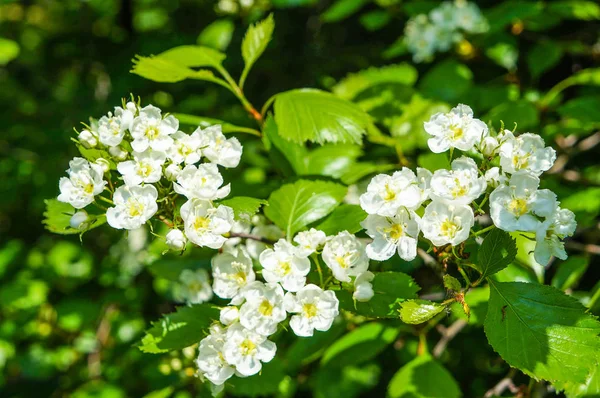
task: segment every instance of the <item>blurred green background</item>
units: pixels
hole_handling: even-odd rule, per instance
[[[162,248],[144,244],[149,236],[131,233],[128,238],[108,228],[96,229],[82,238],[54,236],[44,231],[41,221],[45,199],[58,195],[58,181],[77,149],[69,141],[81,123],[102,116],[131,93],[168,111],[213,117],[241,125],[253,124],[231,93],[201,82],[158,84],[129,73],[133,56],[155,54],[178,45],[200,43],[228,49],[227,68],[238,75],[244,65],[238,50],[247,25],[274,10],[276,27],[273,41],[252,72],[245,89],[250,101],[260,105],[275,93],[298,87],[330,88],[348,73],[396,62],[412,62],[401,46],[395,46],[409,17],[434,6],[439,2],[347,1],[335,12],[330,7],[335,1],[282,0],[245,2],[186,0],[52,0],[2,1],[0,8],[0,258],[0,397],[140,397],[156,390],[154,397],[202,397],[193,364],[194,350],[160,356],[142,354],[134,345],[150,322],[174,308],[168,282],[153,278],[143,265],[158,257]],[[375,88],[354,101],[378,98],[383,105],[371,112],[400,141],[417,131],[435,106],[465,102],[486,120],[519,121],[520,130],[540,133],[558,152],[565,165],[546,182],[577,215],[581,227],[571,246],[575,260],[563,263],[561,280],[570,275],[569,288],[588,301],[598,292],[598,214],[600,210],[600,171],[597,142],[600,125],[600,91],[597,83],[568,89],[550,104],[543,104],[544,93],[579,70],[600,66],[600,12],[593,8],[554,7],[538,2],[484,2],[478,2],[491,23],[490,32],[445,54],[438,55],[434,63],[417,65],[421,77],[416,89]],[[445,362],[467,396],[479,396],[508,372],[507,366],[491,351],[480,328],[465,329]],[[349,369],[339,381],[352,390],[347,396],[382,396],[390,376],[415,348],[415,340],[408,339],[381,353],[377,361]],[[269,175],[276,175],[258,142],[245,138],[244,164],[236,178],[262,188]],[[322,380],[306,381],[307,370],[294,382],[299,384],[297,396],[328,396]],[[395,157],[392,150],[368,143],[368,157]],[[407,142],[406,157],[414,162],[423,146]],[[531,271],[516,270],[515,275],[536,280]],[[216,20],[221,21],[208,32],[199,33]],[[550,269],[547,284],[558,274]]]

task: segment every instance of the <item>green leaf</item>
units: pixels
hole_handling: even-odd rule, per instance
[[[267,205],[268,203],[266,200],[243,196],[239,196],[226,199],[221,201],[220,204],[228,206],[232,208],[236,219],[248,219],[257,213],[262,205]]]
[[[209,47],[190,45],[185,45],[170,49],[152,58],[157,58],[164,60],[186,67],[212,67],[217,68],[221,66],[223,61],[226,57],[226,55],[219,51]]]
[[[198,37],[197,42],[198,45],[212,48],[217,50],[224,51],[229,45],[231,41],[235,27],[234,23],[229,19],[220,19],[213,22],[203,29],[203,30]]]
[[[515,258],[517,254],[517,250],[516,241],[508,233],[496,228],[490,231],[486,236],[478,251],[478,255],[477,262],[474,264],[476,269],[482,274],[481,279],[485,278],[500,271],[508,266]]]
[[[420,82],[419,87],[422,94],[431,98],[451,103],[456,103],[468,90],[472,84],[473,75],[470,69],[466,66],[454,60],[448,60],[440,63],[430,69]]]
[[[401,368],[393,377],[388,386],[388,398],[430,398],[434,397],[457,398],[462,396],[459,385],[448,370],[447,370],[430,356],[426,354],[417,357]]]
[[[83,230],[75,229],[70,226],[70,220],[72,216],[77,210],[73,208],[70,204],[61,202],[56,199],[48,199],[44,201],[46,205],[46,209],[44,213],[44,218],[43,223],[48,231],[59,234],[67,235],[72,234],[80,234],[102,225],[106,222],[106,217],[104,214],[98,215],[89,214],[90,218],[89,227]]]
[[[342,143],[353,143],[360,144],[363,136],[371,123],[370,116],[354,104],[324,91],[313,89],[299,89],[285,92],[277,95],[274,103],[275,119],[279,133],[284,138],[299,143],[310,141],[321,144],[325,142]]]
[[[484,326],[488,340],[496,352],[510,365],[519,369],[535,379],[543,379],[552,382],[567,382],[584,383],[600,349],[600,323],[591,315],[586,313],[584,307],[575,299],[552,287],[538,284],[514,282],[501,283],[490,280],[490,297],[487,315]]]
[[[286,376],[283,365],[277,357],[271,361],[264,364],[259,374],[251,377],[241,378],[243,377],[234,377],[227,382],[227,392],[235,396],[246,397],[261,397],[275,395],[279,390],[279,384]]]
[[[210,259],[198,258],[194,258],[189,256],[171,255],[165,255],[146,266],[149,272],[156,277],[163,278],[175,282],[180,282],[180,276],[182,271],[187,269],[195,271],[200,268],[210,269]]]
[[[374,10],[365,13],[360,16],[359,20],[362,26],[367,30],[373,32],[381,29],[387,25],[392,21],[392,14],[386,10]]]
[[[348,75],[337,83],[332,89],[333,93],[340,97],[348,100],[352,100],[359,94],[369,88],[382,84],[402,84],[408,86],[412,86],[417,79],[418,72],[412,65],[405,63],[400,64],[390,65],[378,68],[373,67],[354,73]]]
[[[0,65],[6,65],[11,61],[17,58],[20,52],[20,47],[18,43],[12,40],[6,39],[4,38],[0,38]]]
[[[240,82],[240,86],[242,86],[249,71],[253,65],[263,53],[271,40],[275,25],[273,14],[270,14],[267,18],[249,27],[244,37],[241,50],[245,65]]]
[[[558,108],[557,110],[563,119],[573,119],[581,123],[600,124],[600,115],[597,111],[600,107],[600,98],[597,96],[583,96],[585,97],[580,97],[570,100]]]
[[[340,308],[352,312],[369,317],[380,318],[398,318],[400,309],[403,302],[408,299],[413,299],[417,297],[417,293],[420,289],[411,276],[400,272],[381,272],[375,274],[372,284],[375,295],[368,302],[354,302],[351,292],[343,290],[336,291],[336,295],[340,302]]]
[[[446,306],[431,301],[419,299],[405,301],[401,304],[400,317],[403,322],[410,324],[420,324],[426,322],[445,310]]]
[[[489,286],[481,287],[471,288],[464,297],[466,303],[470,310],[470,314],[469,318],[465,313],[462,304],[458,302],[453,303],[450,307],[452,311],[452,315],[459,319],[463,319],[472,325],[483,326],[484,321],[487,313],[489,296],[490,293]]]
[[[18,312],[30,309],[41,305],[46,302],[49,291],[50,290],[46,282],[39,280],[35,280],[31,279],[23,280],[18,279],[4,284],[0,289],[0,302],[2,303],[3,311],[9,312]]]
[[[565,19],[587,20],[596,20],[600,19],[600,6],[596,1],[573,0],[566,1],[553,1],[548,3],[547,12],[556,14]]]
[[[374,358],[390,344],[394,341],[399,332],[397,328],[378,323],[372,322],[360,326],[336,341],[325,352],[321,361],[321,366],[329,365],[336,367],[340,367],[359,364]]]
[[[379,379],[382,372],[380,365],[374,362],[369,362],[356,366],[347,366],[343,367],[337,366],[329,366],[321,368],[316,372],[314,379],[314,387],[312,387],[313,397],[318,398],[329,398],[333,397],[356,398],[363,396],[365,392],[367,393],[378,385]]]
[[[460,284],[459,280],[448,274],[443,275],[443,283],[446,288],[446,289],[458,292],[462,290],[461,282]]]
[[[178,307],[176,312],[164,315],[159,321],[154,322],[152,327],[147,331],[139,346],[140,350],[147,353],[160,353],[182,349],[199,342],[205,335],[208,328],[214,320],[218,320],[219,316],[219,310],[207,304],[194,305]]]
[[[541,14],[543,10],[544,6],[542,2],[531,2],[519,0],[515,0],[511,1],[504,1],[495,7],[486,9],[484,14],[489,24],[489,33],[500,31],[508,25],[513,23],[519,20],[523,20]]]
[[[494,107],[482,118],[485,121],[503,121],[506,127],[512,129],[516,123],[519,130],[524,130],[538,126],[539,122],[538,109],[531,103],[524,100],[512,102],[505,102]]]
[[[153,391],[143,396],[142,398],[169,398],[172,394],[174,391],[174,387],[170,386],[162,389]]]
[[[567,290],[575,287],[588,268],[590,260],[586,257],[580,256],[570,256],[569,258],[558,265],[557,270],[552,280],[551,285],[561,290]]]
[[[564,53],[563,49],[554,42],[549,40],[547,41],[541,41],[535,44],[533,48],[527,53],[527,63],[532,77],[537,78],[545,72],[556,65],[560,60]]]
[[[362,8],[369,0],[338,0],[330,6],[326,11],[321,14],[321,20],[326,23],[337,22],[345,19],[354,14]]]
[[[564,386],[565,394],[568,398],[577,397],[594,397],[596,398],[600,396],[600,353],[595,363],[596,364],[591,366],[591,372],[588,376],[585,382],[580,384],[574,383],[565,383],[565,385],[558,388],[562,390]]]
[[[315,360],[343,334],[346,330],[346,326],[344,322],[335,322],[329,330],[322,332],[316,332],[311,338],[299,338],[294,341],[286,352],[285,357],[288,369],[293,373],[302,366],[306,365]]]
[[[356,233],[363,229],[360,224],[367,216],[366,212],[358,205],[346,204],[342,204],[336,208],[328,217],[315,227],[324,232],[327,236],[335,235],[340,232],[345,230],[352,234]]]
[[[271,194],[268,200],[269,206],[265,208],[264,212],[265,216],[286,232],[286,236],[290,238],[297,232],[306,226],[326,216],[333,211],[336,206],[343,200],[347,190],[344,186],[332,182],[303,180],[299,180],[291,184],[285,184]]]

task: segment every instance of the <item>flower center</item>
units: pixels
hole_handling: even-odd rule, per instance
[[[159,135],[159,131],[157,127],[155,126],[149,126],[146,128],[145,135],[149,140],[153,140],[157,138]]]
[[[142,215],[144,211],[144,205],[141,203],[135,200],[129,200],[127,206],[128,208],[128,212],[130,217],[137,217]]]
[[[199,216],[198,218],[197,216],[194,222],[194,228],[197,230],[201,230],[208,229],[210,224],[210,219],[207,217],[203,217]]]
[[[395,224],[384,230],[384,232],[388,234],[393,240],[397,240],[401,238],[403,235],[403,226],[400,224]]]
[[[144,178],[145,178],[149,177],[153,170],[152,165],[148,163],[144,162],[140,162],[139,164],[137,174]]]
[[[521,198],[515,198],[510,201],[508,208],[508,210],[516,216],[519,217],[527,213],[528,209],[527,208],[527,203],[525,199]]]
[[[336,259],[336,261],[341,268],[344,268],[342,269],[348,268],[348,263],[346,260],[345,256],[337,256]]]
[[[454,125],[450,127],[450,129],[451,133],[450,138],[455,141],[458,140],[463,137],[464,133],[462,127],[455,125]]]
[[[385,187],[385,194],[383,198],[386,201],[391,201],[395,199],[396,197],[396,193],[390,188],[389,184],[386,184]]]
[[[529,167],[528,166],[528,164],[529,154],[525,154],[523,155],[514,155],[512,159],[513,169],[517,170]]]
[[[261,304],[259,305],[258,310],[263,316],[271,316],[273,311],[273,306],[267,299],[263,300]]]
[[[463,185],[461,185],[459,179],[455,177],[454,182],[454,186],[451,190],[451,195],[452,193],[453,198],[461,197],[467,194],[467,187]]]
[[[279,262],[279,267],[282,275],[288,275],[291,271],[291,267],[290,263],[286,261],[281,261],[283,262]]]
[[[252,341],[250,339],[246,339],[241,342],[239,346],[243,356],[249,355],[252,355],[256,350],[256,344]]]
[[[459,228],[459,226],[455,223],[449,219],[447,219],[441,224],[440,228],[440,231],[442,235],[450,239],[454,238]]]
[[[313,303],[305,303],[303,306],[303,312],[305,317],[310,319],[311,318],[316,316],[318,311],[317,310],[317,306]]]

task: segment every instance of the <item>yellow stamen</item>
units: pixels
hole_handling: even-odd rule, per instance
[[[515,198],[510,201],[508,208],[510,212],[514,214],[515,216],[519,217],[527,213],[528,209],[527,208],[527,203],[525,199],[519,198]]]
[[[261,304],[259,305],[258,310],[263,316],[271,316],[273,311],[273,306],[267,299],[263,300]]]
[[[440,228],[441,234],[446,237],[452,239],[456,234],[459,228],[459,226],[455,223],[449,219],[447,219],[441,224]]]
[[[311,318],[316,316],[318,311],[317,312],[317,307],[315,304],[311,303],[307,303],[303,305],[303,312],[305,317],[307,318]]]
[[[395,224],[385,229],[384,232],[389,235],[392,239],[396,240],[400,239],[403,235],[403,229],[402,225],[398,224]]]

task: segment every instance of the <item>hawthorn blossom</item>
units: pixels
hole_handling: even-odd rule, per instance
[[[183,163],[188,164],[194,164],[201,160],[201,153],[200,149],[201,145],[201,140],[197,133],[190,134],[191,135],[178,131],[171,135],[174,141],[167,151],[168,158],[175,164],[179,164]]]
[[[419,218],[414,212],[401,208],[395,216],[391,217],[384,217],[376,215],[369,215],[361,224],[373,241],[366,246],[366,253],[369,258],[379,261],[387,260],[392,257],[395,252],[405,261],[411,261],[416,257],[417,243],[419,232]]]
[[[186,248],[187,239],[182,231],[178,229],[172,229],[167,233],[166,238],[166,245],[172,250],[178,251],[182,251]]]
[[[376,175],[370,182],[367,188],[367,192],[360,196],[360,206],[369,214],[377,214],[383,216],[393,216],[401,206],[410,209],[415,209],[419,207],[423,201],[423,189],[419,187],[417,177],[413,171],[405,167],[389,176],[384,174]]]
[[[197,166],[191,165],[187,165],[177,177],[177,182],[173,185],[175,192],[185,196],[189,199],[195,199],[214,200],[226,197],[230,192],[230,184],[221,187],[224,181],[215,164],[206,163]]]
[[[263,362],[269,362],[274,358],[276,351],[276,345],[267,339],[267,337],[245,328],[239,323],[234,323],[228,327],[223,348],[223,356],[228,363],[234,366],[237,373],[243,377],[251,376],[260,372]]]
[[[213,296],[213,292],[211,288],[208,272],[204,269],[201,268],[194,271],[195,270],[186,269],[182,271],[179,277],[180,284],[175,287],[174,294],[176,301],[183,302],[190,304],[199,304],[211,300]]]
[[[262,252],[259,257],[259,261],[263,267],[262,275],[267,282],[275,283],[279,281],[285,290],[295,292],[304,286],[306,282],[306,276],[310,270],[310,260],[296,249],[293,245],[284,239],[281,239],[275,243],[273,249],[267,249]]]
[[[242,147],[238,139],[234,137],[227,139],[222,132],[221,125],[214,125],[203,130],[199,128],[194,132],[200,139],[203,155],[213,163],[229,168],[237,167],[240,161],[242,153]]]
[[[547,265],[552,256],[565,260],[567,256],[562,240],[567,237],[572,236],[576,228],[575,214],[569,210],[557,207],[553,214],[547,218],[544,222],[539,225],[536,231],[536,246],[534,252],[534,257],[537,262],[542,265]]]
[[[241,324],[246,328],[264,336],[268,336],[274,334],[277,330],[277,325],[281,322],[286,319],[287,315],[283,307],[284,292],[281,286],[276,283],[263,283],[259,281],[254,281],[241,290],[241,294],[245,301],[240,307],[239,318]]]
[[[61,177],[59,183],[60,193],[57,199],[62,202],[71,204],[75,209],[82,209],[94,201],[94,196],[103,192],[106,183],[103,179],[103,171],[101,166],[90,162],[82,158],[76,157],[69,162],[69,168],[67,171],[68,177]]]
[[[339,313],[339,301],[332,290],[323,291],[320,287],[312,284],[308,284],[301,289],[296,294],[288,293],[285,295],[284,302],[285,310],[293,315],[290,320],[290,326],[296,335],[305,337],[314,335],[314,330],[323,331],[329,330],[335,318]]]
[[[354,288],[353,299],[360,302],[366,302],[370,300],[374,295],[373,287],[371,282],[372,282],[375,276],[372,272],[368,271],[360,274],[355,278],[354,283]]]
[[[143,152],[133,152],[134,161],[132,160],[121,162],[117,165],[117,169],[122,175],[126,185],[139,185],[142,183],[156,183],[162,178],[162,166],[167,158],[163,152],[153,151],[152,149],[148,149]]]
[[[364,245],[353,235],[346,231],[342,231],[328,240],[325,245],[322,253],[322,257],[327,266],[331,269],[334,277],[341,282],[351,282],[350,276],[356,276],[368,269],[369,264],[369,260],[366,253]]]
[[[509,131],[505,130],[502,137],[503,142],[499,148],[500,162],[503,172],[512,174],[522,170],[538,176],[552,167],[556,158],[556,151],[551,147],[545,147],[544,141],[539,135],[528,133],[522,134],[516,137]]]
[[[240,312],[238,307],[233,305],[229,305],[224,307],[220,311],[219,320],[222,324],[227,326],[239,321]]]
[[[137,106],[132,102],[128,102],[125,108],[117,107],[114,108],[114,114],[110,112],[98,120],[97,129],[99,140],[104,146],[114,147],[120,145],[124,137],[126,131],[132,128],[134,117],[137,112]]]
[[[88,149],[96,147],[98,145],[98,141],[97,134],[89,130],[83,129],[78,135],[77,139],[79,142],[83,147]]]
[[[151,185],[139,186],[128,186],[124,185],[116,189],[113,198],[115,206],[108,209],[106,214],[108,224],[114,228],[132,230],[140,227],[144,224],[157,212],[158,208],[157,201],[158,193],[155,187]]]
[[[307,256],[315,252],[321,245],[325,243],[326,238],[326,234],[322,231],[311,228],[310,230],[306,231],[299,232],[294,238],[294,242],[298,244],[297,251]]]
[[[429,239],[435,246],[442,246],[448,244],[455,246],[466,240],[469,236],[471,227],[474,225],[474,215],[472,210],[469,206],[463,205],[455,205],[437,201],[432,201],[426,208],[420,223],[421,229],[425,238]]]
[[[237,295],[239,291],[250,283],[254,282],[255,278],[252,261],[244,248],[240,247],[229,252],[220,253],[212,258],[213,289],[216,295],[222,298],[229,299],[233,298]]]
[[[431,180],[431,191],[430,195],[432,199],[460,205],[467,205],[477,198],[486,190],[487,186],[485,178],[479,176],[478,167],[474,160],[463,156],[453,161],[451,166],[451,170],[436,170]]]
[[[460,104],[448,113],[438,113],[433,115],[429,121],[424,123],[425,131],[432,136],[428,141],[429,148],[435,153],[442,153],[452,148],[456,148],[465,151],[472,149],[474,145],[484,137],[488,135],[488,127],[481,120],[474,118],[472,109],[466,105]]]
[[[208,201],[199,199],[190,199],[180,208],[180,213],[184,223],[185,234],[190,241],[200,246],[205,246],[213,249],[217,249],[221,248],[227,239],[223,235],[230,231],[233,221],[233,211],[230,207],[222,205],[215,207]]]
[[[219,325],[216,324],[210,327],[210,334],[200,341],[196,363],[201,375],[207,379],[212,383],[216,385],[221,385],[235,373],[235,368],[226,361],[224,353],[225,349],[226,330]]]
[[[133,138],[131,145],[134,151],[141,152],[145,151],[149,147],[157,151],[167,152],[173,143],[173,138],[170,136],[177,131],[179,126],[179,122],[174,116],[170,115],[163,119],[161,115],[161,110],[153,105],[148,105],[140,110],[138,116],[133,120],[130,131]]]

